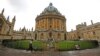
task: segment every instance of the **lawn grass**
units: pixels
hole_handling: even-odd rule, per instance
[[[53,42],[55,49],[61,51],[75,50],[76,50],[76,49],[75,45],[79,45],[80,49],[87,49],[94,48],[98,46],[97,42],[98,43],[97,41],[90,40],[92,41],[88,40],[90,41],[83,40],[85,41],[70,41],[62,40],[64,41]],[[3,45],[11,48],[19,49],[23,49],[27,50],[29,47],[30,42],[29,44],[30,40],[4,40]],[[35,51],[45,50],[47,47],[47,42],[38,40],[34,40],[33,42],[32,40],[32,46]]]
[[[32,42],[32,47],[33,45],[34,50],[42,50],[46,48],[46,42],[40,41],[35,40],[35,41]]]
[[[96,43],[93,43],[96,41],[91,41],[93,40],[89,41],[60,41],[55,43],[55,48],[58,50],[62,51],[71,50],[75,50],[76,49],[75,45],[79,45],[80,49],[88,49],[97,47]]]
[[[4,45],[11,48],[22,49],[26,49],[26,51],[29,47],[29,44],[30,40],[9,40],[5,41],[6,42],[2,45]],[[46,47],[46,43],[42,41],[34,40],[33,42],[32,40],[32,45],[33,49],[38,50],[42,50]]]

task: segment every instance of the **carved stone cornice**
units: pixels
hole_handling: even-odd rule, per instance
[[[65,16],[59,15],[54,15],[51,14],[47,15],[43,15],[37,16],[35,20],[37,21],[43,19],[48,19],[46,18],[50,19],[48,18],[52,19],[52,18],[56,19],[60,19],[66,21]]]

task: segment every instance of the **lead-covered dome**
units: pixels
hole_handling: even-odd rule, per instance
[[[52,14],[50,13],[55,14],[62,14],[57,10],[58,9],[54,7],[52,3],[50,3],[48,7],[47,6],[41,14],[43,15],[46,14]]]

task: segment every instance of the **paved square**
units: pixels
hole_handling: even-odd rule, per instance
[[[49,51],[35,52],[34,51],[32,52],[24,50],[20,50],[12,49],[1,46],[0,47],[0,56],[100,56],[100,46],[99,48],[91,49],[84,50],[70,51],[58,52],[59,51],[54,52],[56,51]]]

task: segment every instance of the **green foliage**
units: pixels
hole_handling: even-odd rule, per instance
[[[28,49],[29,47],[29,41],[31,40],[4,40],[4,41],[3,45],[11,48],[20,49]],[[32,45],[34,50],[43,50],[44,48],[45,46],[46,48],[46,43],[42,41],[36,41],[38,40],[34,41],[33,40]]]
[[[79,48],[82,49],[86,49],[98,47],[98,42],[93,40],[89,41],[91,40],[87,41],[85,40],[83,41],[63,41],[53,42],[53,44],[56,49],[57,50],[64,51],[71,50],[75,50],[76,49],[75,45],[79,45]],[[30,42],[29,44],[30,40],[3,40],[3,45],[11,48],[20,49],[26,49],[26,51],[29,47]],[[33,50],[37,51],[44,50],[47,48],[47,42],[40,41],[38,40],[34,40],[32,43]]]
[[[95,42],[97,41],[60,41],[56,43],[55,44],[56,49],[61,51],[70,50],[75,50],[76,49],[75,45],[79,45],[80,49],[85,49],[94,48],[98,46]]]
[[[42,41],[33,41],[32,44],[34,50],[41,50],[45,49],[46,45],[46,43]]]

